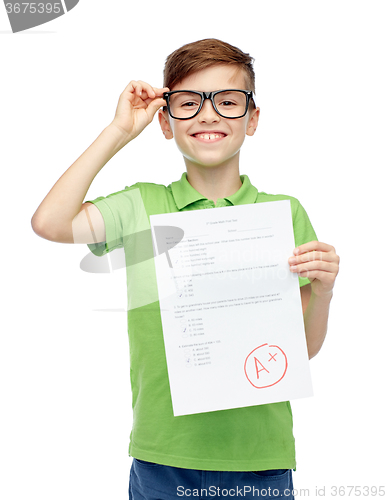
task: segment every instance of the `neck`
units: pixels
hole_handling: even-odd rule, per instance
[[[227,169],[220,167],[205,167],[201,168],[197,166],[186,164],[187,174],[187,179],[191,186],[208,199],[215,202],[220,198],[224,198],[232,195],[240,189],[242,185],[239,172],[239,167],[232,169]]]

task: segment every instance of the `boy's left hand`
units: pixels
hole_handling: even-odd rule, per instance
[[[320,296],[325,296],[331,294],[334,286],[336,277],[338,273],[340,259],[333,246],[317,241],[312,241],[295,248],[293,252],[294,256],[290,257],[288,261],[290,266],[290,271],[297,273],[302,277],[306,277],[310,280],[313,294]]]

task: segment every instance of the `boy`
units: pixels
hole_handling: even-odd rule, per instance
[[[216,39],[205,39],[181,47],[167,58],[164,73],[164,88],[156,88],[142,81],[131,81],[121,95],[113,121],[57,182],[45,198],[32,218],[33,229],[40,237],[63,243],[86,243],[95,255],[102,255],[124,245],[127,262],[128,294],[128,320],[133,416],[129,453],[133,458],[129,486],[129,498],[175,498],[179,496],[240,496],[242,490],[245,497],[262,495],[292,498],[292,470],[296,465],[290,403],[285,402],[173,417],[159,306],[155,290],[155,270],[152,258],[130,266],[131,255],[153,248],[151,241],[125,240],[124,236],[137,234],[149,228],[149,216],[153,214],[229,206],[287,199],[291,202],[296,248],[289,258],[290,271],[298,273],[309,357],[316,356],[325,338],[330,300],[340,261],[333,247],[318,241],[305,211],[296,199],[289,196],[259,193],[246,176],[239,174],[239,152],[246,135],[253,136],[256,130],[260,111],[255,102],[252,58],[237,48]],[[167,186],[139,182],[109,196],[82,203],[94,177],[116,152],[132,140],[152,121],[157,110],[161,130],[167,140],[174,138],[184,160],[186,169],[180,180]]]

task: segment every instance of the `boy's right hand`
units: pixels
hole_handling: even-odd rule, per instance
[[[161,106],[165,106],[166,102],[162,97],[163,93],[169,90],[168,88],[156,88],[142,81],[131,81],[120,96],[116,111],[115,117],[112,122],[111,125],[116,127],[123,135],[126,143],[132,140],[139,135],[142,131],[153,119],[156,112]]]

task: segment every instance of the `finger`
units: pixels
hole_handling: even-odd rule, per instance
[[[146,92],[149,98],[154,98],[158,96],[162,96],[164,92],[168,91],[169,89],[168,87],[160,88],[154,87],[149,84],[141,80],[136,82],[140,85],[141,85],[142,91]]]
[[[290,271],[299,273],[315,271],[322,271],[334,274],[337,274],[338,270],[338,265],[332,262],[322,261],[315,261],[311,262],[307,262],[302,264],[294,265],[290,265]]]
[[[132,80],[123,91],[123,94],[128,94],[126,93],[134,94],[143,99],[145,99],[149,97],[154,98],[155,96],[155,92],[153,91],[153,87],[148,84],[148,83],[141,81],[136,81]]]
[[[155,91],[151,85],[141,80],[136,83],[138,83],[138,87],[140,90],[140,94],[142,98],[142,94],[146,93],[147,95],[147,97],[152,98],[156,97]]]
[[[334,247],[325,243],[317,241],[311,241],[298,247],[294,249],[293,254],[298,255],[308,252],[313,251],[319,251],[328,252],[332,251],[335,252],[335,251]]]
[[[161,98],[156,98],[158,99],[153,99],[149,104],[147,109],[148,109],[151,115],[154,116],[156,112],[160,107],[165,106],[166,106],[166,102],[165,100]]]
[[[153,87],[154,93],[155,91],[156,96],[161,96],[165,93],[163,92],[168,92],[169,90],[169,88],[168,87],[160,88]]]
[[[339,257],[335,253],[331,252],[311,251],[313,252],[308,252],[297,256],[289,257],[289,263],[294,264],[302,263],[304,262],[315,261],[320,260],[318,261],[339,262]]]
[[[132,93],[134,92],[136,87],[138,83],[138,82],[133,80],[129,82],[129,83],[125,88],[122,93],[122,94],[127,93]]]
[[[150,97],[154,97],[153,91],[149,89],[146,89],[142,83],[137,81],[132,83],[133,90],[129,93],[133,94],[137,97],[145,101],[146,99]]]

